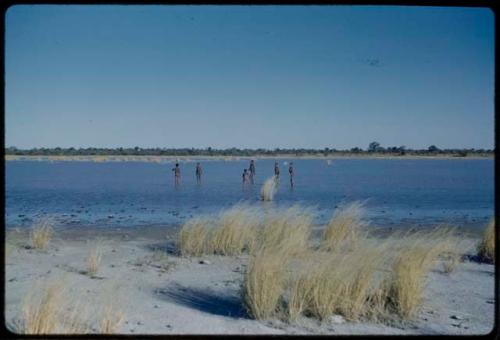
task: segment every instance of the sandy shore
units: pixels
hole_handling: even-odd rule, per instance
[[[415,321],[387,325],[368,322],[348,322],[336,319],[320,323],[315,319],[302,317],[293,325],[277,320],[257,321],[250,318],[242,307],[240,288],[247,259],[247,255],[236,257],[208,256],[201,258],[183,258],[176,255],[175,242],[179,228],[154,226],[139,228],[58,228],[46,252],[27,248],[29,241],[28,229],[7,229],[7,241],[10,246],[6,257],[5,278],[5,312],[7,325],[12,325],[20,318],[23,298],[37,283],[53,280],[63,280],[71,290],[73,298],[90,306],[90,315],[98,315],[97,310],[111,298],[123,312],[124,320],[119,329],[119,333],[132,334],[486,334],[492,330],[494,317],[494,265],[477,263],[472,259],[465,259],[452,274],[443,274],[438,267],[429,274],[425,292],[423,309]],[[103,258],[98,274],[93,278],[85,274],[85,258],[99,239],[103,245]],[[470,234],[471,242],[478,240]]]

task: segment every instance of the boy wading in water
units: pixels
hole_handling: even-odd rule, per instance
[[[288,169],[290,177],[290,184],[293,189],[294,184],[293,181],[294,174],[293,163],[293,162],[290,162],[289,169]]]
[[[200,184],[201,182],[201,176],[203,171],[201,166],[199,162],[198,162],[196,166],[196,173],[197,183]]]
[[[275,161],[274,169],[275,179],[278,180],[279,180],[280,172],[279,166],[277,161],[276,163]]]
[[[178,185],[180,182],[180,170],[179,163],[176,163],[175,166],[176,167],[171,170],[174,171],[175,184]]]
[[[250,181],[253,185],[254,181],[255,169],[255,164],[253,159],[252,161],[251,159],[249,168],[250,174]]]

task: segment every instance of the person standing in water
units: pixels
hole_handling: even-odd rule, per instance
[[[277,180],[278,180],[280,175],[280,171],[279,167],[278,162],[275,162],[274,169],[274,173]]]
[[[293,162],[290,162],[288,171],[290,176],[290,182],[292,189],[294,185],[293,181],[294,173]]]
[[[176,167],[171,170],[174,171],[175,183],[177,186],[180,182],[180,170],[179,163],[176,163],[175,166]]]
[[[250,174],[250,180],[253,185],[254,182],[255,168],[255,164],[253,159],[252,161],[251,159],[249,168]]]
[[[201,176],[203,171],[201,166],[199,162],[197,162],[196,169],[196,173],[197,183],[200,184],[201,182]]]

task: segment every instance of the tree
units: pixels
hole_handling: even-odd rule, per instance
[[[330,151],[331,150],[327,147],[325,147],[323,151],[323,153],[325,157],[328,156],[328,155]]]
[[[398,150],[400,154],[401,155],[405,155],[406,153],[406,146],[400,146],[398,149]]]
[[[428,151],[431,152],[437,152],[439,151],[439,147],[438,149],[435,145],[432,145],[428,147]]]
[[[380,143],[374,141],[369,144],[368,151],[370,152],[374,152],[379,150],[380,148]]]

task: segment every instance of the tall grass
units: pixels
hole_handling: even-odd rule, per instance
[[[312,281],[307,271],[303,271],[303,272],[294,276],[290,277],[288,282],[289,290],[289,295],[286,308],[286,313],[285,317],[292,322],[294,321],[310,307],[311,303],[311,293],[312,287],[311,283]]]
[[[272,250],[279,253],[283,256],[287,256],[299,254],[307,249],[312,226],[313,217],[309,210],[298,206],[294,206],[282,212],[278,212],[270,213],[264,220],[263,226],[258,231],[257,236],[253,251],[268,250]]]
[[[316,251],[311,253],[308,260],[302,265],[307,269],[291,279],[287,307],[289,320],[294,320],[302,313],[307,312],[323,321],[333,314],[340,314],[350,320],[356,320],[368,314],[369,298],[378,286],[378,278],[376,272],[380,270],[384,261],[384,247],[366,242],[358,252],[342,252],[336,251],[327,253]]]
[[[197,218],[187,221],[181,229],[177,243],[178,248],[183,256],[200,256],[206,254],[237,255],[245,251],[252,252],[263,249],[276,249],[285,255],[299,252],[307,248],[312,222],[312,215],[308,210],[296,206],[279,213],[272,212],[261,222],[260,216],[254,208],[240,204],[220,214],[217,218]]]
[[[178,239],[179,248],[183,255],[221,254],[228,255],[239,254],[248,248],[250,256],[244,279],[242,295],[249,314],[258,319],[273,317],[283,310],[287,319],[292,321],[305,314],[324,320],[335,314],[339,314],[350,320],[359,320],[363,318],[384,319],[394,315],[408,320],[416,316],[422,305],[422,297],[428,272],[437,264],[438,259],[445,260],[445,272],[451,272],[459,261],[460,253],[454,230],[446,227],[416,232],[395,233],[384,239],[373,238],[363,229],[367,224],[363,216],[362,206],[358,201],[338,209],[323,234],[320,247],[315,250],[309,246],[313,218],[310,210],[295,206],[284,211],[269,211],[261,223],[255,211],[246,206],[238,205],[214,219],[196,219],[189,221],[183,226]]]
[[[342,243],[346,243],[351,246],[355,246],[358,239],[363,231],[365,226],[368,224],[364,217],[364,209],[361,202],[353,202],[353,203],[339,207],[335,212],[333,216],[324,230],[320,246],[321,249],[330,251],[334,249]]]
[[[389,283],[388,294],[388,305],[395,312],[402,317],[408,319],[415,317],[421,307],[426,275],[433,266],[438,257],[449,249],[453,231],[445,228],[441,228],[430,231],[418,232],[411,235],[407,235],[402,242],[403,246],[396,250],[394,259],[388,279]]]
[[[439,256],[453,249],[452,230],[441,228],[434,230],[393,236],[383,240],[369,238],[365,235],[358,240],[360,246],[355,249],[339,248],[327,251],[311,249],[294,253],[286,251],[287,247],[271,242],[256,249],[252,256],[245,276],[244,299],[251,315],[259,319],[278,315],[279,310],[285,310],[284,316],[290,321],[294,321],[301,315],[311,315],[321,320],[328,319],[331,315],[339,314],[352,321],[363,319],[383,320],[397,316],[407,319],[413,318],[421,307],[426,275],[437,262]]]
[[[478,247],[478,255],[483,261],[494,263],[495,259],[495,221],[496,220],[492,219],[487,226],[483,233],[482,239]]]
[[[33,291],[29,293],[28,297],[25,300],[22,307],[23,321],[18,330],[21,334],[47,334],[59,332],[58,325],[58,314],[62,301],[62,297],[61,290],[62,286],[60,282],[55,282],[46,286],[41,295],[39,296],[35,296]]]
[[[31,244],[34,249],[42,250],[46,249],[49,243],[53,233],[52,220],[48,219],[43,219],[34,225],[30,233]]]
[[[123,312],[116,307],[116,301],[109,302],[117,296],[110,296],[109,292],[103,291],[104,297],[100,297],[101,305],[93,303],[87,300],[81,299],[81,291],[76,294],[73,291],[71,295],[67,284],[64,279],[59,278],[55,278],[37,285],[31,288],[23,302],[22,309],[22,319],[14,325],[16,333],[25,334],[85,334],[94,332],[108,334],[114,333],[118,332],[124,318]],[[92,330],[91,325],[92,318],[97,324],[96,329]]]
[[[249,206],[239,204],[222,213],[218,219],[215,227],[207,239],[208,244],[207,249],[216,254],[227,255],[239,255],[246,249],[253,247],[256,239],[256,234],[259,223],[257,212]]]
[[[277,190],[277,180],[276,175],[272,177],[267,179],[264,183],[261,189],[260,194],[261,200],[266,201],[272,201],[275,194]]]
[[[207,218],[195,218],[188,220],[182,227],[177,242],[177,246],[182,256],[201,256],[209,251],[207,244],[209,244],[208,240],[211,235],[213,227],[213,222]]]
[[[274,315],[277,310],[284,287],[285,281],[285,270],[287,258],[282,256],[277,252],[273,252],[266,249],[262,249],[251,256],[245,273],[243,287],[243,299],[246,307],[250,315],[257,319],[265,319]]]

